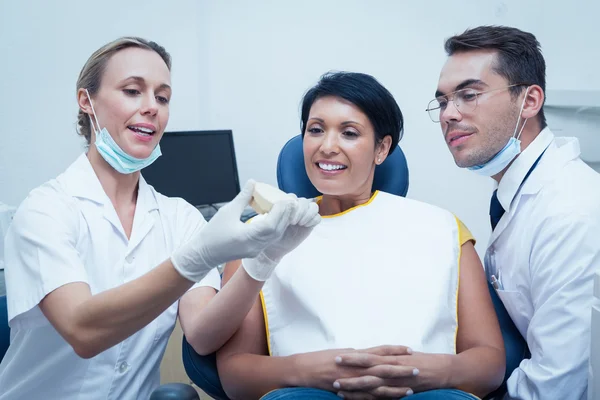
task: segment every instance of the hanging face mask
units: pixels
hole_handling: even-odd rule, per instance
[[[90,124],[96,135],[95,145],[102,158],[117,171],[122,174],[130,174],[138,171],[153,163],[158,157],[162,155],[159,144],[156,146],[148,158],[140,159],[131,156],[121,149],[108,132],[106,128],[99,130],[95,128],[101,129],[89,93],[86,88],[86,91],[96,123],[95,127],[90,116]]]
[[[519,125],[526,98],[528,93],[528,88],[527,88],[520,110],[517,122],[513,135],[503,149],[492,158],[484,164],[468,167],[468,169],[480,175],[492,177],[503,170],[509,165],[511,161],[519,155],[521,151],[521,144],[520,137],[527,121],[526,118],[523,124],[517,135],[517,130]]]

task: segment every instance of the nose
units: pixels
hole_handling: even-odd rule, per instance
[[[322,137],[320,148],[321,152],[326,155],[337,154],[338,150],[338,139],[337,135],[333,133],[325,132]]]
[[[146,115],[155,116],[158,112],[158,103],[154,95],[153,94],[149,94],[144,96],[143,97],[140,113],[141,112],[142,115]]]
[[[462,115],[459,110],[455,103],[454,99],[448,101],[447,105],[445,110],[440,110],[440,122],[444,123],[448,123],[452,121],[458,121],[462,120]]]

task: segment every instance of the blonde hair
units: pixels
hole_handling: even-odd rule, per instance
[[[171,58],[168,52],[161,46],[154,42],[137,37],[121,37],[101,47],[92,54],[83,67],[79,75],[76,86],[77,93],[82,88],[87,89],[90,96],[98,92],[101,85],[101,81],[104,71],[109,60],[114,54],[121,50],[128,48],[135,47],[154,51],[159,54],[166,64],[169,70],[171,69]],[[78,134],[84,137],[89,145],[91,140],[91,128],[88,114],[84,112],[80,109],[78,113],[77,126],[77,130]]]

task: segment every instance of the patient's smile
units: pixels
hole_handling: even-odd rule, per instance
[[[342,170],[347,168],[347,166],[342,164],[338,164],[318,162],[319,163],[316,163],[319,168],[323,170],[330,171]]]

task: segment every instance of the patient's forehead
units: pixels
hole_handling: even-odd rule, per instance
[[[368,129],[373,129],[371,122],[366,114],[357,106],[351,102],[337,96],[324,96],[315,100],[311,107],[309,114],[309,123],[313,120],[321,120],[324,122],[340,124],[347,122],[354,122],[359,124]]]

